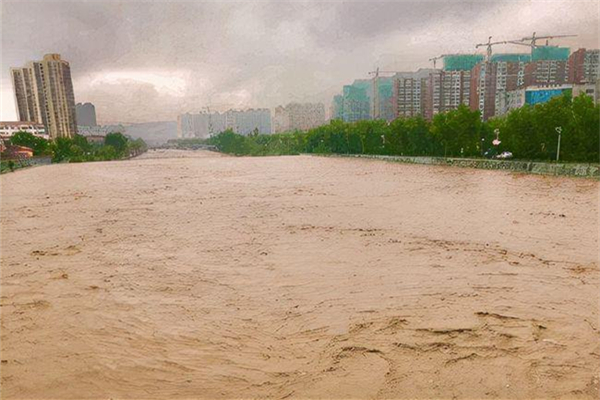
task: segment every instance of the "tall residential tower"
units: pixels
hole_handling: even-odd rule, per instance
[[[76,103],[76,118],[78,126],[96,126],[97,124],[95,106],[91,103]]]
[[[29,62],[25,67],[11,69],[12,78],[15,95],[18,117],[20,121],[30,121],[44,124],[51,139],[74,136],[77,132],[74,94],[69,63],[61,58],[59,54],[46,54],[42,60]]]

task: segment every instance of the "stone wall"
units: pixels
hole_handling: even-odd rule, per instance
[[[437,165],[444,165],[469,168],[500,170],[505,170],[537,174],[563,176],[573,176],[600,179],[600,164],[558,163],[536,162],[513,160],[500,160],[478,159],[431,157],[388,156],[380,155],[360,155],[332,154],[327,156],[365,158],[376,159],[393,162],[398,162],[414,164]]]

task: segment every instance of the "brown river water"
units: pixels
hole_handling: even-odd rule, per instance
[[[2,175],[1,222],[1,386],[3,399],[37,399],[128,398],[133,399],[234,398],[492,398],[499,399],[561,398],[594,399],[599,397],[600,348],[599,315],[599,181],[526,175],[507,172],[399,164],[369,160],[310,157],[234,158],[212,153],[158,150],[129,161],[50,165]]]

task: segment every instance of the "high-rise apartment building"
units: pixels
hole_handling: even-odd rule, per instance
[[[305,131],[325,124],[325,106],[321,103],[299,103],[293,102],[284,107],[280,106],[276,108],[273,119],[274,129],[275,134],[288,131]]]
[[[439,70],[429,74],[429,78],[427,84],[427,95],[425,103],[424,116],[430,120],[437,114],[456,109],[461,105],[470,105],[470,90],[471,70],[457,70],[449,71]]]
[[[275,108],[272,120],[273,130],[274,133],[279,133],[286,132],[290,130],[289,114],[285,106],[279,106]]]
[[[262,108],[260,109],[232,110],[225,112],[228,123],[227,127],[231,129],[235,132],[242,135],[248,135],[254,133],[267,134],[271,134],[271,114],[270,109]]]
[[[95,107],[92,103],[76,103],[76,118],[78,126],[97,126]]]
[[[62,137],[72,137],[77,133],[76,114],[73,88],[69,63],[61,58],[59,54],[46,54],[41,61],[31,61],[27,66],[20,68],[12,68],[11,72],[18,116],[19,120],[43,123],[51,139]]]
[[[394,112],[395,108],[394,99],[394,81],[393,77],[383,77],[377,76],[372,79],[371,88],[371,93],[369,97],[372,99],[371,104],[371,112],[370,112],[372,119],[391,121],[395,118]]]
[[[332,105],[332,118],[342,120],[346,122],[353,122],[363,120],[368,120],[372,119],[372,110],[373,80],[359,79],[354,81],[351,85],[347,85],[343,86],[342,94],[334,97]]]
[[[41,124],[43,120],[40,108],[40,103],[38,99],[42,96],[39,92],[35,77],[33,68],[25,67],[23,68],[12,68],[11,71],[13,86],[15,97],[15,102],[17,109],[17,116],[19,121],[33,121]]]
[[[332,120],[343,120],[343,107],[344,99],[342,94],[338,94],[340,95],[335,95],[332,101],[330,109],[330,115]]]
[[[483,60],[483,56],[475,54],[454,54],[444,56],[444,66],[443,70],[436,70],[429,74],[429,78],[427,84],[427,95],[425,103],[424,117],[431,120],[437,114],[456,109],[461,105],[465,105],[469,106],[470,102],[471,82],[471,70],[479,63]]]
[[[429,79],[429,75],[436,71],[432,69],[419,69],[417,72],[397,73],[393,78],[393,100],[394,108],[393,112],[395,118],[404,117],[424,116],[425,105],[427,97],[427,87]]]
[[[361,80],[353,81],[353,84],[344,86],[342,94],[342,119],[346,122],[352,122],[371,119],[371,102],[372,84],[371,80]]]
[[[525,86],[552,85],[560,85],[568,83],[568,62],[565,60],[539,60],[537,61],[533,61],[525,66]]]
[[[541,46],[533,49],[531,54],[532,58],[531,62],[525,66],[525,73],[524,86],[562,85],[568,83],[569,73],[569,68],[568,61],[570,50],[569,48],[552,46]]]
[[[491,60],[482,62],[473,67],[471,74],[471,83],[470,104],[471,110],[480,110],[483,121],[496,115],[496,111],[507,92],[515,90],[519,87],[523,86],[525,79],[525,68],[530,59],[529,54],[498,54],[493,56]]]
[[[568,60],[568,82],[574,84],[594,84],[600,77],[600,50],[594,49],[596,50],[581,48],[571,54]]]
[[[470,106],[472,110],[480,110],[483,121],[505,113],[520,103],[530,104],[519,100],[526,88],[536,88],[561,87],[569,82],[569,48],[552,46],[540,46],[533,49],[531,54],[496,54],[488,61],[481,62],[474,67],[471,72],[471,83]],[[527,93],[543,93],[537,90],[531,90]]]
[[[209,129],[210,119],[210,114],[203,112],[198,114],[191,114],[189,113],[178,115],[177,122],[178,138],[199,138],[204,139],[211,136],[211,130]]]

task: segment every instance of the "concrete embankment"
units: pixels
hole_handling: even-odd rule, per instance
[[[468,168],[500,170],[546,175],[583,177],[587,178],[600,179],[600,165],[596,164],[570,163],[556,163],[510,160],[469,159],[461,158],[427,157],[395,156],[354,154],[330,154],[325,156],[378,159],[384,161],[430,165],[444,165]]]

